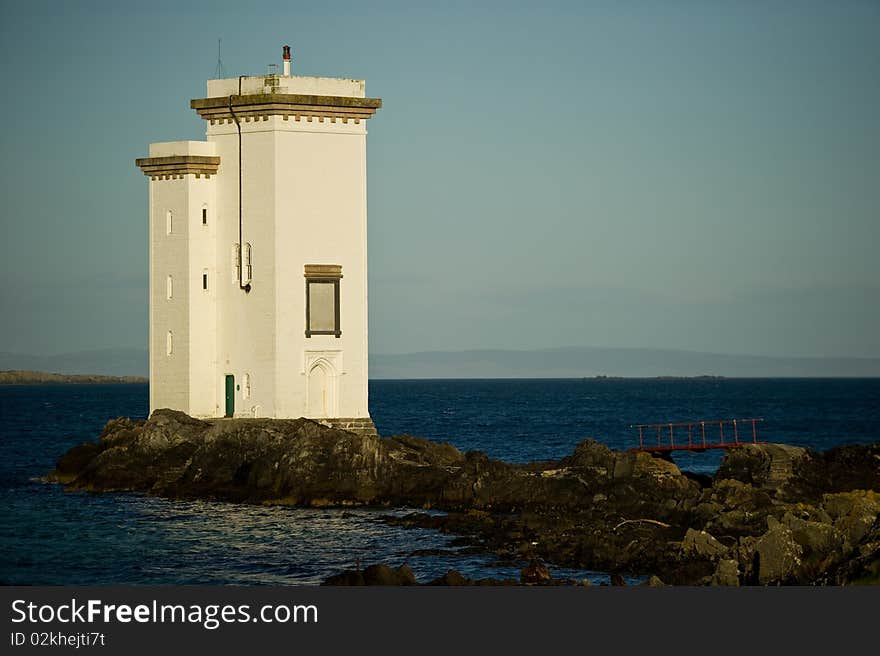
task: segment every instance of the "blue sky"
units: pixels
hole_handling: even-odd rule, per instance
[[[5,84],[0,189],[2,200],[0,351],[51,353],[109,347],[147,347],[147,181],[133,163],[155,141],[204,138],[204,124],[188,106],[216,71],[219,36],[227,75],[264,73],[285,42],[293,45],[295,74],[366,78],[368,95],[382,97],[385,105],[368,126],[371,351],[378,353],[497,347],[522,349],[572,345],[653,347],[780,355],[880,356],[880,84],[880,4],[872,2],[734,2],[441,3],[1,2],[0,61]]]

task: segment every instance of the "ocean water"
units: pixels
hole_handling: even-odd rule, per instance
[[[129,494],[97,495],[65,491],[40,479],[70,446],[96,438],[107,419],[119,416],[145,417],[149,408],[147,385],[0,386],[0,584],[313,584],[359,562],[409,563],[420,580],[428,580],[454,567],[470,577],[518,578],[520,563],[498,563],[492,554],[456,553],[451,536],[428,530],[392,528],[376,520],[380,515],[408,510],[271,508],[209,502],[179,502]],[[768,379],[624,380],[545,380],[371,381],[371,413],[381,434],[409,433],[451,443],[463,450],[477,449],[514,463],[563,457],[581,440],[589,436],[619,449],[636,445],[637,435],[630,424],[701,419],[763,417],[758,439],[826,449],[839,444],[876,442],[880,425],[880,380]],[[681,468],[712,473],[720,460],[719,450],[697,455],[675,455]],[[607,580],[607,575],[595,572],[553,569],[556,576]]]

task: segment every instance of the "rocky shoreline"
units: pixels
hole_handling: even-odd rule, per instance
[[[880,444],[840,447],[824,453],[782,445],[748,445],[728,452],[714,478],[680,472],[671,461],[646,453],[615,451],[588,439],[562,460],[515,465],[495,460],[479,452],[462,453],[452,446],[409,436],[360,436],[305,420],[236,419],[200,421],[175,411],[159,410],[143,423],[120,418],[107,423],[98,442],[76,446],[62,457],[48,478],[72,489],[95,491],[132,491],[179,499],[199,498],[261,504],[402,507],[444,510],[445,514],[415,512],[402,517],[385,517],[383,521],[404,526],[435,528],[458,536],[457,543],[489,551],[511,561],[633,574],[676,585],[880,584]],[[334,582],[394,584],[387,568],[378,576],[363,576],[368,570],[343,573]],[[534,580],[524,577],[519,583],[553,584],[542,575]],[[450,571],[446,584],[460,580]],[[411,581],[404,571],[397,579]]]

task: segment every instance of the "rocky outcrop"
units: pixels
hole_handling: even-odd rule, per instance
[[[539,557],[556,564],[607,571],[650,573],[671,584],[756,585],[831,583],[872,581],[880,567],[875,563],[880,547],[874,446],[846,448],[850,479],[875,486],[871,489],[829,493],[821,489],[839,489],[841,477],[817,476],[815,462],[826,462],[833,468],[836,456],[801,450],[779,449],[772,444],[729,453],[716,477],[701,489],[678,476],[668,462],[643,460],[644,454],[619,454],[593,442],[584,442],[553,471],[544,463],[545,475],[578,477],[591,499],[587,506],[562,510],[524,511],[515,517],[490,514],[456,513],[428,518],[417,514],[386,520],[406,526],[431,527],[462,535],[468,543],[492,550],[508,559]],[[742,472],[763,472],[762,476],[737,474],[749,483],[732,477],[734,458]],[[811,489],[803,500],[792,500],[792,489]],[[769,476],[771,471],[785,471],[785,476]],[[754,459],[760,468],[750,465],[744,455]],[[808,470],[791,462],[810,463]],[[784,467],[774,460],[784,458]]]
[[[821,453],[802,448],[776,444],[748,444],[727,452],[715,478],[737,480],[753,487],[772,491],[778,499],[790,501],[817,501],[824,493],[849,491],[855,489],[880,489],[880,442],[870,445],[846,445]]]
[[[515,511],[530,508],[584,507],[599,495],[635,512],[644,510],[665,516],[675,513],[686,499],[697,498],[699,486],[681,474],[673,464],[644,453],[618,453],[591,441],[578,447],[571,463],[554,463],[551,467],[519,466],[494,460],[479,452],[463,454],[452,446],[409,436],[383,438],[331,428],[307,419],[287,420],[258,419],[198,420],[176,411],[158,410],[145,423],[121,419],[108,422],[98,443],[77,446],[60,459],[54,473],[55,479],[77,489],[96,491],[140,491],[173,498],[206,498],[243,502],[314,506],[333,505],[403,505],[457,510],[471,508],[498,511]]]
[[[552,577],[549,570],[544,563],[534,559],[522,570],[520,579],[522,584],[529,585],[543,585],[552,581]]]
[[[383,564],[369,565],[365,570],[349,570],[330,577],[324,581],[322,585],[335,586],[410,586],[418,584],[415,576],[411,569],[405,564],[395,569]]]
[[[731,559],[723,559],[718,562],[716,569],[710,580],[710,585],[717,586],[728,586],[733,587],[739,585],[739,572],[738,561]]]
[[[781,444],[746,444],[739,448],[728,451],[716,475],[716,479],[734,479],[757,488],[779,489],[795,475],[795,470],[808,455],[807,449]]]
[[[795,574],[802,563],[803,547],[795,540],[791,530],[770,517],[768,522],[771,528],[754,543],[753,556],[753,574],[761,584],[789,582],[795,578]]]
[[[465,466],[465,457],[451,446],[408,437],[381,439],[375,435],[359,435],[327,427],[306,419],[290,420],[247,419],[200,421],[176,411],[159,410],[142,424],[120,419],[107,424],[98,443],[74,448],[57,463],[55,477],[73,488],[97,491],[121,490],[145,492],[175,498],[206,498],[245,502],[319,506],[393,503],[400,500],[421,505],[440,498],[444,484]]]
[[[121,419],[108,422],[98,441],[73,448],[60,459],[51,477],[72,488],[95,491],[136,491],[173,498],[202,498],[252,503],[321,506],[373,505],[441,509],[447,514],[420,513],[384,518],[390,524],[431,528],[458,534],[460,543],[497,554],[505,560],[526,563],[522,582],[545,585],[548,575],[540,563],[610,572],[620,582],[624,573],[652,575],[669,584],[760,585],[823,583],[837,584],[876,580],[880,547],[880,445],[842,447],[823,454],[782,445],[750,445],[728,452],[714,479],[686,476],[670,461],[643,452],[618,452],[590,439],[578,444],[571,455],[557,461],[516,465],[495,460],[479,452],[462,453],[452,446],[409,436],[385,438],[328,427],[309,420],[236,419],[203,421],[164,409],[144,423]],[[341,574],[340,584],[411,584],[411,571],[369,569]],[[440,584],[469,583],[451,571]]]
[[[703,530],[698,531],[689,527],[681,543],[681,550],[684,556],[693,556],[715,560],[721,558],[727,554],[728,548],[721,543],[710,534]]]

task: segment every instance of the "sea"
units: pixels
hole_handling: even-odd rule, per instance
[[[45,483],[44,478],[67,448],[96,439],[107,419],[123,416],[145,418],[148,412],[148,386],[139,384],[110,385],[0,385],[0,585],[207,584],[270,585],[313,585],[340,571],[373,563],[408,564],[422,582],[454,569],[472,578],[518,578],[523,564],[458,547],[453,536],[432,530],[399,528],[382,522],[382,516],[412,512],[407,508],[311,509],[254,506],[208,501],[173,501],[137,494],[95,494],[65,491],[60,485]],[[370,382],[370,412],[382,436],[406,433],[452,444],[462,450],[476,449],[509,462],[557,459],[570,453],[578,442],[590,437],[617,449],[631,448],[639,442],[635,424],[762,417],[757,439],[825,450],[838,445],[876,442],[880,433],[880,379],[589,379],[465,380],[378,380]],[[717,469],[722,451],[710,450],[699,454],[681,453],[674,456],[680,468],[709,475]],[[608,573],[550,568],[556,577],[608,582]]]

